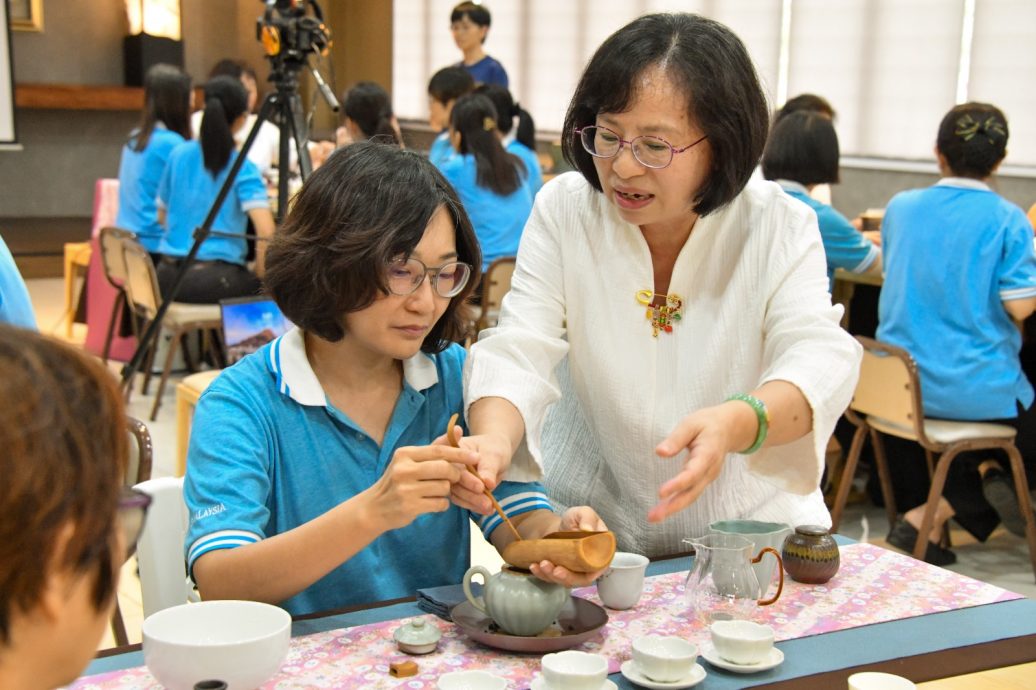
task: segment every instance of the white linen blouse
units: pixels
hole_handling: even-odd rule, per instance
[[[706,534],[710,521],[738,518],[831,525],[819,487],[826,444],[855,387],[862,348],[839,325],[842,308],[831,304],[823,249],[814,212],[770,182],[752,182],[728,205],[697,221],[673,268],[670,290],[684,299],[682,320],[656,338],[635,293],[654,286],[649,248],[638,227],[624,221],[606,198],[575,172],[557,177],[542,188],[522,238],[510,293],[504,298],[498,327],[484,331],[472,349],[465,368],[465,405],[492,395],[514,403],[525,421],[526,435],[507,476],[516,482],[544,477],[551,499],[560,506],[591,505],[618,537],[619,548],[653,556],[685,550],[682,539]],[[645,514],[657,503],[659,486],[679,472],[686,454],[663,460],[653,450],[685,415],[772,380],[790,381],[800,389],[813,409],[813,432],[792,443],[762,449],[751,455],[728,454],[721,473],[694,504],[660,524],[648,524]]]

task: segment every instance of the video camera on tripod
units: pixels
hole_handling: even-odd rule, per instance
[[[286,67],[294,67],[296,71],[305,65],[307,56],[312,52],[322,56],[331,45],[330,30],[325,26],[322,11],[316,0],[263,0],[266,6],[265,12],[257,21],[257,38],[263,45],[267,55],[274,64],[275,72],[280,62]],[[312,16],[307,14],[307,7],[312,7],[313,12]]]

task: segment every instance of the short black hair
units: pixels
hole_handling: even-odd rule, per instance
[[[461,20],[467,15],[471,22],[481,27],[489,27],[491,24],[491,16],[489,11],[485,6],[471,2],[461,2],[452,9],[450,17],[451,24]]]
[[[472,266],[476,276],[482,263],[481,252],[471,223],[452,186],[424,156],[384,143],[358,142],[337,150],[309,178],[295,198],[289,215],[274,237],[266,255],[265,288],[293,324],[325,340],[337,343],[345,335],[344,314],[365,309],[381,294],[388,294],[384,268],[395,258],[410,255],[421,240],[432,217],[441,208],[445,208],[455,228],[458,259]],[[422,343],[422,352],[440,352],[466,332],[468,316],[464,302],[478,283],[474,279],[454,298]]]
[[[392,124],[393,113],[389,95],[378,83],[367,81],[361,81],[345,92],[341,100],[343,115],[354,121],[365,137],[369,138],[382,136],[398,144],[402,143],[397,138],[395,129]]]
[[[810,93],[804,93],[787,100],[785,103],[777,112],[774,119],[775,123],[788,115],[795,112],[804,111],[810,111],[822,114],[833,120],[836,118],[836,113],[829,101],[819,95]]]
[[[839,179],[839,145],[837,135],[831,119],[818,111],[801,110],[788,114],[776,122],[766,146],[762,161],[763,176],[769,180],[786,179],[806,185],[837,183]]]
[[[1006,155],[1006,147],[1009,136],[1007,120],[1003,112],[991,103],[969,102],[954,107],[943,118],[939,127],[936,144],[939,151],[946,159],[951,170],[955,176],[982,179],[987,178]]]
[[[444,104],[448,103],[471,91],[475,88],[475,81],[471,74],[461,67],[451,66],[439,70],[431,78],[428,85],[428,94],[437,101]]]
[[[620,113],[629,109],[637,96],[638,77],[651,67],[660,67],[686,95],[689,115],[705,134],[712,152],[712,166],[706,181],[692,196],[693,210],[703,216],[729,203],[744,187],[759,161],[769,128],[769,113],[765,96],[752,62],[742,42],[729,28],[715,21],[690,13],[665,13],[642,16],[611,35],[597,50],[584,71],[566,113],[562,143],[564,158],[580,171],[590,184],[600,192],[601,186],[591,155],[583,149],[574,130],[593,124],[600,113]]]

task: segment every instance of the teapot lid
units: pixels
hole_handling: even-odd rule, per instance
[[[819,525],[800,525],[795,528],[795,531],[799,534],[806,536],[812,536],[817,537],[824,536],[829,534],[829,530]]]
[[[438,627],[434,625],[429,625],[424,618],[415,618],[396,629],[393,636],[396,641],[409,645],[419,645],[432,644],[436,642],[441,638],[442,634]]]

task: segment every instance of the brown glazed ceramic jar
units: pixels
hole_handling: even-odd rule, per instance
[[[785,570],[793,580],[807,584],[824,584],[837,573],[840,565],[840,556],[837,544],[827,529],[814,525],[803,525],[795,528],[795,532],[787,536],[783,544],[782,557]]]

